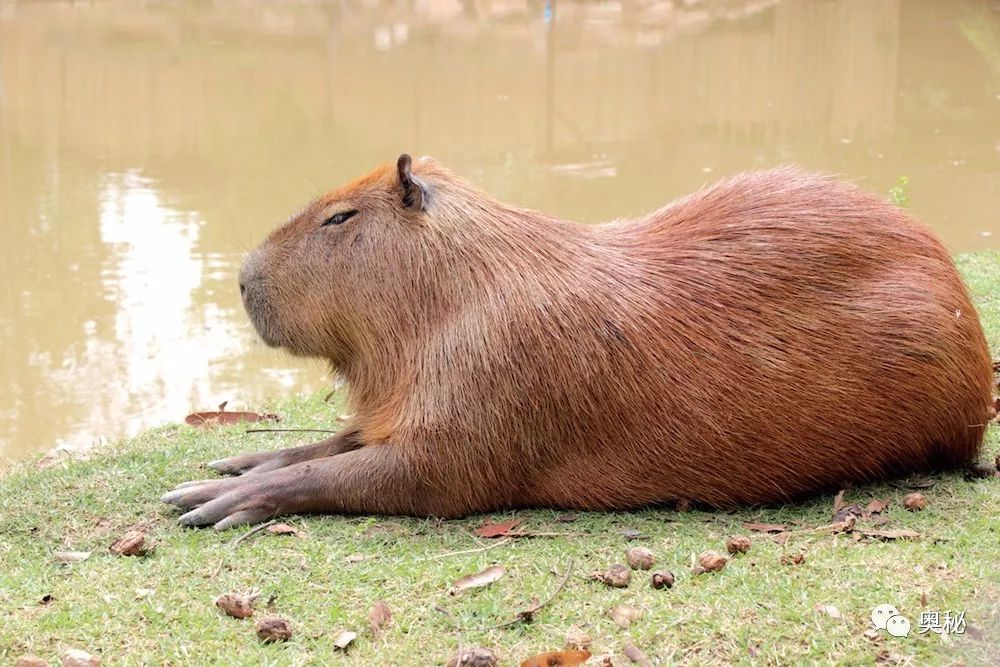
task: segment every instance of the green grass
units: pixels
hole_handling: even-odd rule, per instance
[[[441,555],[491,545],[471,534],[484,517],[447,521],[368,517],[293,517],[287,520],[303,532],[298,538],[257,533],[233,548],[230,541],[245,532],[180,529],[172,509],[158,502],[158,496],[176,483],[205,475],[199,464],[227,454],[299,443],[305,438],[286,434],[246,435],[240,427],[207,432],[173,424],[96,452],[91,458],[38,469],[29,462],[13,467],[0,481],[0,664],[12,664],[20,654],[35,653],[55,663],[65,647],[78,647],[103,656],[105,664],[402,665],[444,664],[459,645],[492,647],[506,665],[564,645],[567,630],[574,625],[592,636],[594,655],[612,654],[616,665],[629,664],[622,651],[629,641],[643,650],[655,664],[779,664],[905,662],[916,664],[984,663],[1000,660],[1000,514],[1000,480],[967,481],[958,475],[943,475],[925,493],[930,507],[916,514],[902,509],[905,484],[872,486],[848,490],[847,501],[892,500],[884,528],[909,528],[925,536],[918,541],[858,542],[849,535],[796,534],[784,545],[740,527],[743,520],[809,526],[830,523],[832,498],[822,497],[801,505],[731,512],[667,511],[579,515],[574,522],[560,522],[552,511],[516,512],[528,530],[573,535],[514,540],[481,552]],[[271,611],[261,608],[257,616],[275,614],[291,620],[296,634],[286,645],[262,645],[255,636],[252,620],[225,618],[212,604],[216,595],[253,588],[274,599]],[[994,351],[1000,342],[1000,254],[986,252],[961,257],[958,262],[973,291]],[[678,579],[672,590],[652,590],[646,573],[637,573],[628,589],[611,589],[585,575],[623,560],[626,547],[646,545]],[[730,534],[751,534],[754,547],[717,574],[690,575],[691,556],[709,548],[722,551]],[[263,407],[283,414],[286,426],[321,427],[332,422],[338,408],[314,397]],[[961,611],[977,632],[947,637],[915,633],[923,595],[927,610]],[[915,624],[910,637],[865,636],[873,606],[891,602]],[[111,556],[107,547],[120,533],[140,523],[160,544],[146,559]],[[455,578],[499,562],[507,575],[489,587],[451,596],[446,591]],[[556,589],[571,562],[575,567],[564,588],[529,624],[490,630]],[[366,614],[376,600],[386,600],[394,617],[378,639],[369,629]],[[617,603],[641,608],[643,616],[627,630],[617,627],[606,614]],[[52,551],[94,551],[89,559],[68,566],[55,562]],[[332,640],[341,629],[359,632],[347,654],[334,648]],[[993,458],[1000,442],[995,426],[989,434],[986,454]],[[802,565],[782,565],[782,555],[803,552]],[[816,611],[816,605],[835,605],[840,619]],[[375,559],[346,563],[351,554],[376,555]],[[629,542],[621,531],[640,530],[643,537]]]

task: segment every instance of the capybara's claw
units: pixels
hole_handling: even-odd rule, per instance
[[[290,490],[289,480],[276,478],[271,473],[226,479],[193,481],[179,486],[161,497],[161,501],[188,511],[177,519],[181,525],[190,526],[214,525],[217,530],[248,523],[255,523],[269,519],[277,513],[277,508],[292,505],[286,495],[294,492]]]

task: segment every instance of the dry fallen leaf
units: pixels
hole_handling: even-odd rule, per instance
[[[726,548],[729,553],[735,555],[745,553],[751,548],[752,544],[750,538],[745,536],[732,536],[726,540]]]
[[[101,663],[101,659],[98,657],[80,649],[68,648],[63,653],[61,657],[61,663],[62,667],[98,667]]]
[[[513,530],[522,523],[520,519],[513,519],[493,524],[491,519],[487,519],[485,523],[474,531],[474,534],[482,538],[495,538],[509,536]]]
[[[664,570],[662,571],[656,571],[651,574],[651,584],[654,589],[671,588],[675,582],[675,578],[672,572]]]
[[[520,663],[520,667],[574,667],[582,664],[590,658],[591,654],[589,651],[581,650],[572,650],[570,651],[556,651],[543,653],[532,657],[525,660]]]
[[[286,523],[277,523],[269,526],[266,530],[270,533],[280,535],[298,535],[299,533],[298,529]]]
[[[464,576],[455,581],[448,593],[455,594],[464,590],[490,585],[500,579],[505,573],[505,569],[499,565],[493,565],[477,573]]]
[[[890,506],[890,500],[888,499],[872,499],[867,506],[867,512],[871,514],[877,514],[882,512]]]
[[[248,594],[248,595],[232,593],[228,593],[215,598],[215,605],[228,615],[235,618],[244,619],[253,615],[253,605],[258,595]]]
[[[262,618],[256,623],[255,627],[258,638],[265,643],[283,642],[289,640],[292,635],[292,629],[290,624],[287,620],[276,617]]]
[[[353,642],[357,635],[355,632],[349,631],[342,631],[333,639],[333,644],[336,649],[344,650]]]
[[[471,648],[461,650],[452,657],[447,664],[447,667],[494,667],[498,664],[496,656],[490,649],[482,648]]]
[[[641,616],[641,611],[628,605],[619,604],[612,608],[609,613],[611,619],[622,628],[627,628]]]
[[[267,413],[263,414],[252,412],[229,412],[224,411],[208,411],[189,414],[185,419],[186,424],[199,428],[204,428],[219,425],[228,425],[240,423],[250,423],[262,421],[270,421],[277,422],[281,420],[278,415]]]
[[[786,525],[778,524],[743,522],[742,524],[744,528],[751,531],[769,533],[779,533],[788,532],[789,528]]]
[[[146,534],[138,530],[129,530],[120,537],[110,546],[110,550],[113,554],[121,556],[144,556],[150,553],[154,550],[156,545],[147,539]]]
[[[714,572],[722,570],[728,562],[728,558],[717,552],[709,550],[701,553],[698,557],[698,564],[705,572]]]
[[[595,571],[591,573],[590,578],[595,580],[600,581],[609,586],[617,588],[624,588],[629,585],[631,578],[631,572],[629,568],[622,564],[613,564],[604,572]]]
[[[641,665],[643,667],[653,667],[652,663],[643,652],[631,643],[627,643],[624,648],[623,651],[627,658],[633,663]]]
[[[845,489],[841,489],[835,496],[833,503],[833,512],[835,516],[845,505],[844,498],[846,491]]]
[[[577,520],[578,516],[577,512],[566,512],[561,514],[560,514],[555,517],[556,521],[565,523],[574,522]]]
[[[910,511],[920,511],[926,508],[928,503],[925,497],[920,493],[915,492],[905,495],[903,503],[905,508]]]
[[[85,560],[91,556],[92,552],[88,551],[57,551],[52,554],[58,562],[67,564],[81,562]]]
[[[781,557],[780,562],[784,565],[800,565],[805,562],[805,558],[804,554],[800,553],[793,554],[787,554]]]
[[[626,550],[626,559],[630,567],[636,570],[649,570],[655,563],[655,557],[651,550],[644,547],[633,547]]]
[[[378,600],[368,612],[368,621],[373,632],[376,637],[380,636],[386,625],[390,624],[392,617],[392,613],[387,603],[382,600]]]
[[[369,560],[376,559],[378,555],[352,554],[344,558],[345,562],[351,564],[363,562]]]

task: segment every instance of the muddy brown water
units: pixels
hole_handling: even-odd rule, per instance
[[[456,0],[301,2],[0,2],[0,457],[15,458],[54,447],[83,448],[228,401],[237,408],[330,385],[323,365],[293,359],[256,343],[239,304],[236,275],[242,253],[309,198],[405,151],[434,156],[502,198],[587,223],[644,212],[711,180],[746,169],[792,163],[841,173],[884,195],[905,176],[911,209],[958,251],[996,246],[1000,226],[1000,3],[991,1],[619,1]]]

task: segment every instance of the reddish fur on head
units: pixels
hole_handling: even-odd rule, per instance
[[[586,227],[503,204],[430,161],[411,163],[407,156],[317,200],[272,234],[248,259],[241,275],[246,308],[265,341],[299,354],[327,358],[348,382],[355,423],[365,446],[389,441],[404,448],[440,498],[434,513],[457,514],[516,506],[625,508],[678,500],[724,505],[780,501],[842,484],[966,464],[976,457],[985,430],[992,380],[988,350],[973,306],[945,248],[929,232],[898,209],[850,185],[790,168],[745,174],[690,195],[642,218]],[[345,223],[324,225],[333,215],[356,210]]]

